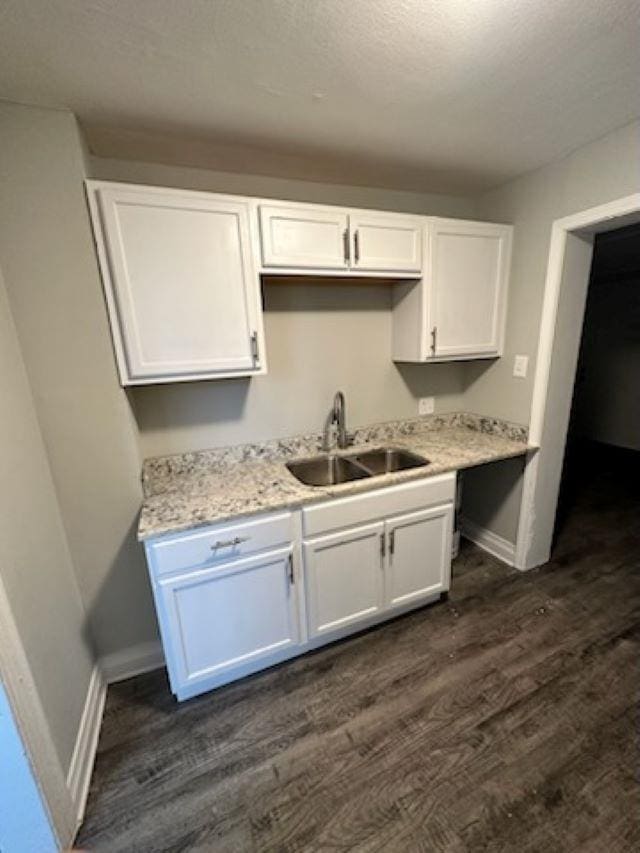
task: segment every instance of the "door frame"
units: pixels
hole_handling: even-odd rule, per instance
[[[529,426],[529,443],[540,450],[528,454],[525,470],[516,543],[515,564],[518,569],[527,570],[547,562],[550,555],[557,503],[584,312],[595,235],[640,221],[640,193],[636,193],[556,220],[552,224],[550,245],[545,284]],[[555,334],[561,325],[563,334]]]
[[[18,730],[33,771],[33,775],[40,792],[43,805],[48,814],[50,825],[61,849],[66,848],[73,842],[77,829],[77,817],[75,808],[28,662],[13,616],[4,585],[0,577],[0,674]]]

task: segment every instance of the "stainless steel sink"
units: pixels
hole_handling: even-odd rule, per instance
[[[363,452],[350,458],[368,470],[374,476],[428,465],[430,461],[423,457],[403,449],[385,447]]]
[[[285,465],[293,475],[303,484],[313,486],[329,486],[370,477],[370,472],[351,459],[330,454],[289,462]]]
[[[383,447],[348,456],[340,456],[332,454],[325,454],[286,463],[286,467],[303,484],[313,486],[328,486],[428,465],[430,461],[405,449]]]

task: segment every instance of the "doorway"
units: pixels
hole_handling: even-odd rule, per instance
[[[617,511],[634,508],[640,501],[640,491],[637,486],[640,469],[640,225],[635,224],[598,234],[595,239],[573,394],[554,532],[554,544],[571,514],[588,500],[613,522]]]
[[[545,564],[550,557],[571,406],[594,244],[597,235],[640,222],[640,192],[630,196],[556,220],[552,226],[535,373],[529,433],[530,443],[540,449],[528,456],[524,477],[516,547],[515,564],[521,571]]]

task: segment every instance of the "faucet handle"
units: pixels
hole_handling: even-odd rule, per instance
[[[331,419],[326,422],[323,432],[322,449],[325,452],[329,452],[335,447],[336,441],[337,426],[335,420]]]

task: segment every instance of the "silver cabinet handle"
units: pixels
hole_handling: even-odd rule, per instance
[[[288,558],[288,578],[291,585],[295,584],[295,577],[293,563],[293,558],[292,553],[289,553]]]
[[[395,551],[395,530],[394,530],[390,532],[389,547],[389,552],[390,556],[393,556]]]
[[[253,361],[257,365],[259,361],[259,353],[258,338],[257,331],[253,331],[250,337],[250,341],[251,353]]]
[[[384,532],[380,534],[380,556],[383,560],[386,554],[386,539],[385,534]]]
[[[360,259],[360,247],[359,232],[357,229],[354,234],[354,260],[357,265]]]
[[[434,356],[436,354],[437,338],[437,326],[434,326],[431,331],[431,351]]]
[[[349,264],[350,258],[350,248],[349,231],[346,227],[343,232],[343,254],[345,262]]]
[[[218,540],[210,546],[212,551],[215,551],[221,548],[226,547],[233,547],[250,540],[250,536],[237,536],[233,538],[226,540]]]

